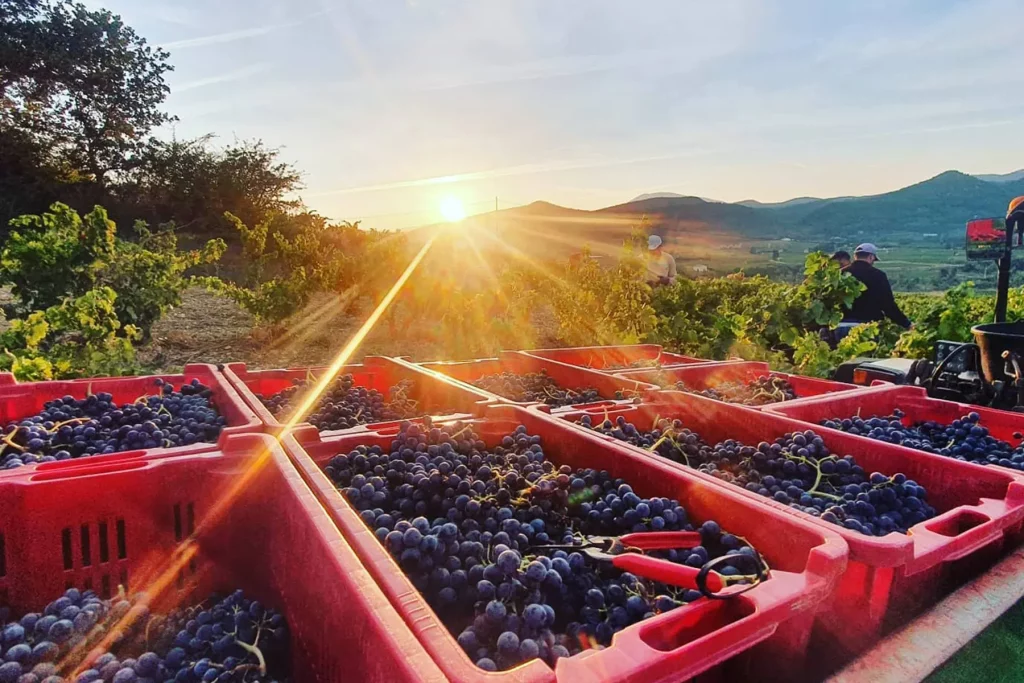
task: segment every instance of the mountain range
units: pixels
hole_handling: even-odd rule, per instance
[[[665,192],[642,195],[626,203],[590,211],[567,208],[541,201],[522,206],[466,218],[466,230],[487,232],[531,258],[558,258],[577,251],[587,243],[598,253],[612,253],[643,219],[646,230],[665,236],[669,245],[708,246],[745,240],[770,239],[868,241],[882,242],[905,239],[922,239],[922,235],[936,235],[941,239],[962,239],[965,223],[972,218],[1003,215],[1011,198],[1024,194],[1024,169],[1008,174],[975,176],[952,170],[895,191],[870,196],[825,198],[802,197],[775,203],[764,203],[753,200],[731,203]]]

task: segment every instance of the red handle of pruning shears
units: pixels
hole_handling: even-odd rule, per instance
[[[619,543],[627,547],[642,550],[658,550],[691,549],[701,545],[702,541],[700,533],[695,531],[662,531],[660,532],[639,532],[625,535],[618,538]]]
[[[698,577],[701,573],[701,568],[692,567],[641,554],[627,552],[612,558],[611,563],[618,569],[635,574],[636,576],[683,588],[699,589]],[[715,572],[705,572],[706,589],[714,594],[723,590],[724,586],[721,576]]]

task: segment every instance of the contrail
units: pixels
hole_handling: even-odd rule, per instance
[[[238,80],[266,71],[270,65],[268,62],[260,62],[242,68],[219,75],[200,79],[179,85],[173,86],[173,92],[178,93],[194,89],[231,81]]]
[[[316,12],[305,17],[293,21],[253,28],[243,29],[216,34],[163,43],[158,46],[169,50],[181,49],[228,43],[269,34],[279,30],[296,26],[323,14],[323,12]]]
[[[217,34],[181,40],[160,44],[159,47],[166,49],[179,49],[227,43],[268,34],[279,29],[295,25],[295,21],[287,24],[280,24],[239,30]]]

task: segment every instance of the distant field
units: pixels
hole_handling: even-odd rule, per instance
[[[712,246],[699,247],[677,246],[671,249],[677,257],[681,270],[688,275],[698,275],[693,266],[706,266],[708,276],[721,275],[741,268],[766,270],[783,269],[796,274],[803,265],[808,252],[821,248],[827,252],[835,251],[820,242],[803,240],[784,241],[778,240],[727,242]],[[896,291],[938,291],[967,278],[976,280],[981,287],[995,278],[995,263],[989,265],[987,275],[984,270],[969,275],[963,271],[967,264],[964,250],[926,242],[898,246],[881,247],[881,260],[878,266],[888,274]],[[772,250],[778,250],[778,260],[773,259]],[[843,247],[852,252],[854,245]]]

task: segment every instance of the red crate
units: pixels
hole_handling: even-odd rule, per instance
[[[672,385],[664,388],[674,389],[674,382],[683,381],[689,390],[698,391],[712,389],[723,383],[746,383],[765,376],[781,377],[790,383],[799,398],[860,389],[858,386],[815,378],[772,371],[767,363],[750,361],[704,364],[662,369],[642,369],[626,371],[615,374],[628,379],[636,379],[658,385],[662,382],[670,381]],[[757,406],[760,410],[766,406]]]
[[[436,373],[424,371],[416,365],[402,359],[379,357],[367,357],[363,364],[344,365],[337,375],[351,374],[357,386],[373,389],[387,396],[389,389],[403,380],[413,380],[411,395],[433,417],[471,417],[479,414],[485,404],[493,400],[491,396],[480,390],[451,382]],[[249,370],[245,363],[229,363],[224,368],[224,375],[270,433],[279,433],[284,425],[262,403],[256,395],[270,396],[293,385],[293,379],[320,378],[328,367],[257,370]],[[361,425],[348,430],[326,430],[324,434],[331,435],[355,431],[364,431],[374,425]],[[458,412],[439,414],[435,411],[445,411],[455,407]]]
[[[756,501],[763,510],[777,510],[838,532],[850,546],[850,562],[837,591],[832,608],[818,615],[818,632],[824,643],[838,653],[832,665],[867,647],[889,629],[905,621],[953,587],[963,574],[980,569],[1000,550],[1005,537],[1017,533],[1024,518],[1024,482],[1004,469],[989,468],[821,428],[819,434],[833,453],[853,455],[866,471],[879,471],[890,475],[901,472],[927,489],[928,499],[940,514],[913,527],[909,535],[893,533],[883,537],[869,537],[823,521],[782,504],[599,433],[573,425],[592,439],[614,443],[625,449],[695,474],[703,479]],[[796,431],[803,431],[813,426],[769,412],[728,404],[683,392],[663,391],[639,406],[619,406],[609,410],[593,409],[561,413],[556,418],[572,424],[585,412],[596,418],[623,416],[640,430],[649,430],[657,418],[681,419],[684,425],[712,444],[729,438],[753,445]]]
[[[929,420],[944,424],[948,424],[973,412],[981,416],[981,425],[987,428],[993,437],[1012,443],[1019,443],[1021,439],[1013,437],[1014,433],[1024,433],[1024,414],[981,407],[928,397],[925,388],[894,385],[885,383],[850,394],[822,396],[811,399],[790,402],[766,407],[770,411],[812,424],[821,429],[820,421],[831,418],[846,418],[859,415],[865,418],[891,416],[894,409],[901,409],[905,414],[901,422],[907,425]],[[855,436],[873,442],[878,442],[865,436]],[[1022,475],[1018,472],[1009,468],[1001,468]]]
[[[26,472],[0,482],[0,596],[16,615],[42,606],[73,586],[111,595],[123,584],[130,594],[144,589],[159,610],[237,588],[284,612],[291,631],[292,681],[441,681],[445,679],[364,568],[281,448],[270,436],[251,434],[226,438],[223,450],[201,455],[140,461],[123,468],[100,464],[60,473]]]
[[[618,345],[524,350],[523,353],[572,365],[597,370],[605,370],[609,365],[620,366],[625,370],[634,361],[655,361],[661,366],[668,366],[716,362],[664,351],[660,345],[652,344],[637,344],[635,345]]]
[[[487,673],[477,669],[378,540],[321,469],[336,453],[347,452],[359,445],[379,445],[388,449],[398,429],[380,430],[376,433],[324,438],[308,427],[285,436],[283,445],[363,561],[450,680],[523,682],[538,681],[683,681],[766,641],[776,670],[765,673],[756,657],[741,657],[730,662],[728,668],[743,680],[762,679],[775,672],[779,680],[791,680],[805,655],[814,610],[827,598],[845,565],[847,549],[838,534],[789,515],[766,510],[738,493],[704,483],[699,477],[623,449],[593,441],[582,432],[562,426],[541,413],[509,405],[489,406],[484,418],[472,421],[475,431],[491,446],[521,423],[540,437],[552,462],[608,470],[613,476],[627,478],[643,496],[665,496],[680,499],[696,521],[713,518],[730,531],[744,536],[763,553],[773,570],[773,578],[750,592],[726,601],[701,600],[635,625],[616,635],[609,649],[588,651],[558,662],[554,671],[538,659],[502,673]]]
[[[593,405],[613,405],[623,401],[630,401],[658,387],[641,381],[621,378],[586,368],[571,365],[521,352],[505,351],[495,358],[465,361],[431,362],[418,364],[423,368],[440,373],[468,387],[473,387],[472,382],[486,375],[508,372],[521,374],[545,371],[555,382],[567,389],[595,388],[605,400]],[[503,403],[522,406],[531,405],[526,402],[517,402],[475,387],[475,391],[482,392]],[[614,398],[617,392],[624,392],[626,398],[618,400]]]
[[[212,390],[212,401],[227,423],[220,435],[220,444],[229,435],[259,432],[261,428],[259,419],[215,366],[207,364],[188,364],[182,374],[173,374],[127,377],[109,377],[20,383],[9,373],[0,373],[0,426],[41,412],[46,402],[68,395],[82,399],[90,393],[111,392],[116,403],[130,403],[143,396],[157,393],[159,389],[154,383],[157,378],[173,383],[177,389],[182,383],[197,379]],[[149,456],[166,457],[204,452],[217,447],[212,443],[197,443],[185,446],[128,451],[21,467],[9,470],[0,470],[0,478],[37,469],[41,471],[74,468],[85,462],[128,463]]]

